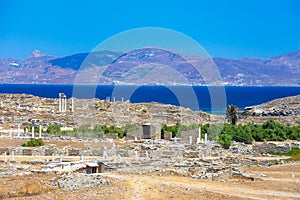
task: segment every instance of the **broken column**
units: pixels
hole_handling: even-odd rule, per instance
[[[52,161],[54,162],[55,161],[54,154],[53,152],[52,154]]]
[[[7,152],[5,150],[4,155],[4,163],[8,162],[7,161]]]
[[[83,161],[83,154],[81,154],[80,157],[80,161]]]
[[[62,154],[60,154],[60,162],[62,162]]]
[[[189,144],[192,145],[192,140],[193,142],[192,137],[192,136],[189,136]]]
[[[198,145],[201,141],[201,127],[198,128],[198,134],[197,143]]]
[[[204,142],[206,145],[207,143],[207,133],[205,133],[204,137],[205,135]]]
[[[9,137],[11,140],[12,136],[12,130],[10,128],[9,133]]]

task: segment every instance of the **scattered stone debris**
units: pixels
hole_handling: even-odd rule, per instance
[[[76,189],[97,187],[109,184],[109,182],[100,175],[98,174],[93,174],[75,173],[67,173],[52,179],[44,183],[54,188],[66,190],[70,191]]]

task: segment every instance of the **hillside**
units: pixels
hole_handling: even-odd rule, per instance
[[[243,124],[252,123],[256,123],[261,124],[267,120],[272,119],[284,124],[289,125],[298,125],[300,122],[300,95],[296,95],[298,96],[294,96],[276,99],[275,100],[258,105],[250,106],[251,107],[246,107],[243,114],[243,118],[239,122]]]

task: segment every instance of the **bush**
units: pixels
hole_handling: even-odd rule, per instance
[[[229,148],[232,144],[232,139],[231,135],[227,134],[221,134],[218,139],[218,141],[225,149],[229,149]]]
[[[24,143],[20,146],[27,147],[33,147],[44,146],[44,143],[42,139],[34,139],[27,141],[27,143]]]

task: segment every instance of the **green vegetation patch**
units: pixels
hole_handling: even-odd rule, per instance
[[[33,147],[44,146],[44,143],[42,139],[34,139],[27,141],[27,143],[24,143],[20,146],[27,147]]]
[[[291,158],[285,160],[290,161],[300,161],[300,149],[298,148],[292,148],[291,151],[290,151],[286,153],[278,153],[270,152],[268,153],[272,155],[285,156],[290,156]]]

